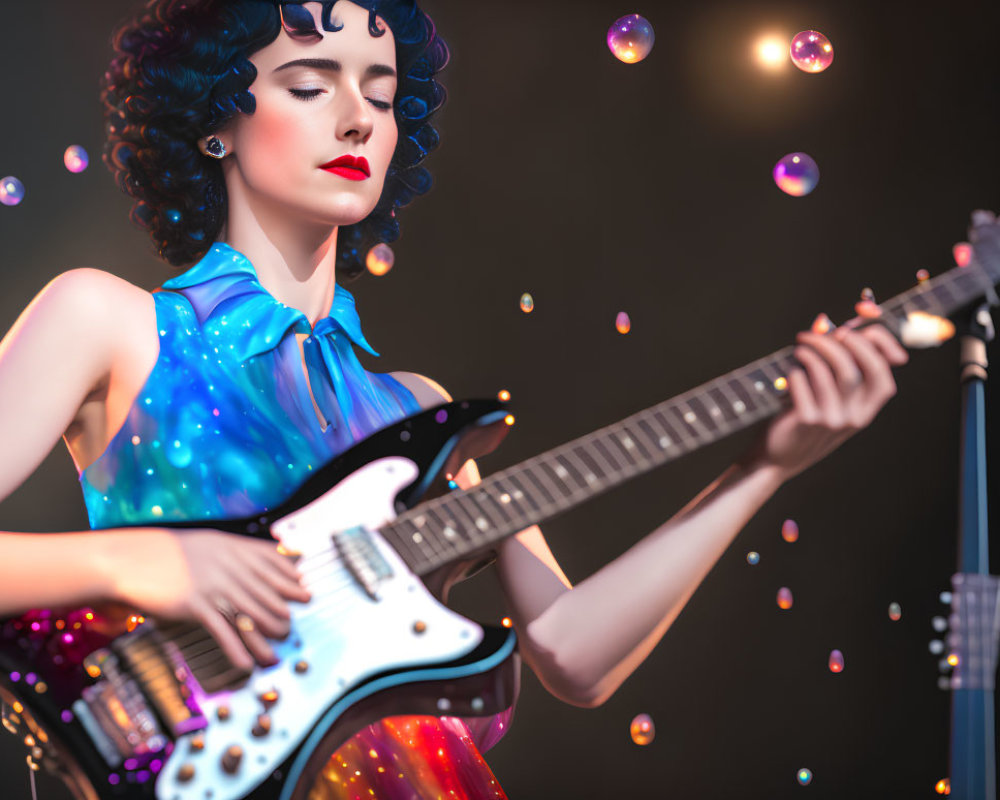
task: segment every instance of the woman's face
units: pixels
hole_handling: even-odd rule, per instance
[[[333,8],[333,22],[344,27],[339,32],[324,31],[319,21],[320,3],[309,2],[304,7],[313,13],[322,40],[304,42],[292,38],[283,30],[275,41],[250,57],[259,74],[250,88],[256,99],[256,111],[249,115],[239,114],[224,133],[231,156],[226,159],[227,182],[237,181],[256,215],[295,215],[296,219],[326,225],[349,225],[364,219],[376,206],[398,138],[393,108],[396,85],[395,47],[392,32],[386,28],[383,36],[373,38],[368,29],[369,12],[347,0],[340,0]]]

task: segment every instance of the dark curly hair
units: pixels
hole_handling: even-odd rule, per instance
[[[112,41],[117,54],[105,76],[102,97],[106,109],[107,137],[104,159],[125,192],[135,199],[131,219],[148,231],[161,258],[178,267],[199,260],[219,234],[227,216],[226,190],[220,163],[201,154],[196,142],[221,128],[238,113],[254,113],[256,102],[249,89],[258,74],[248,57],[275,40],[284,25],[289,34],[301,38],[321,35],[301,29],[303,18],[312,19],[299,6],[307,0],[149,0],[145,10],[118,28]],[[448,62],[448,48],[414,0],[350,0],[369,11],[371,34],[379,35],[374,16],[381,16],[394,35],[399,81],[393,109],[400,134],[380,200],[370,215],[354,225],[342,226],[338,234],[337,270],[348,279],[362,273],[367,250],[376,242],[394,242],[400,234],[395,210],[431,188],[430,173],[419,164],[438,143],[438,134],[429,122],[447,95],[434,76]],[[334,31],[329,15],[336,0],[321,0],[323,28]]]

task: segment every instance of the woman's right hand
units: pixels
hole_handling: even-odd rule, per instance
[[[104,565],[110,578],[110,601],[154,617],[195,620],[205,627],[235,666],[249,671],[257,663],[271,666],[277,659],[266,639],[282,639],[290,633],[288,601],[307,603],[311,596],[301,583],[303,577],[288,557],[280,554],[276,543],[205,529],[175,530],[160,528],[107,531]]]

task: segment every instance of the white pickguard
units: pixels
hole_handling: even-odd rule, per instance
[[[481,627],[441,605],[380,536],[370,534],[394,575],[379,585],[379,600],[373,600],[352,577],[330,538],[335,532],[361,526],[373,531],[396,516],[392,504],[397,492],[417,478],[417,466],[403,457],[391,457],[368,463],[313,502],[277,522],[271,530],[287,549],[303,553],[300,563],[313,599],[306,605],[292,603],[291,634],[284,642],[271,642],[281,662],[274,667],[256,669],[243,690],[197,698],[211,724],[206,730],[180,738],[156,782],[156,800],[238,800],[263,782],[296,747],[329,706],[362,679],[384,670],[449,660],[468,652],[484,638]],[[250,734],[265,709],[259,695],[277,689],[278,701],[267,710],[271,725],[269,733],[259,738]],[[231,775],[222,769],[223,754],[234,744],[243,749],[239,768]],[[183,782],[178,778],[183,766],[194,767],[194,776]],[[228,706],[229,719],[219,721],[218,708]],[[203,749],[195,751],[190,744],[198,736],[204,743]],[[307,662],[306,672],[296,672],[297,662]],[[413,626],[423,622],[422,634]]]

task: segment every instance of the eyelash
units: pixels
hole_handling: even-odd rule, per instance
[[[288,91],[296,98],[308,102],[316,99],[325,91],[321,89],[300,89],[290,88]],[[387,111],[392,109],[393,105],[392,103],[370,98],[366,98],[371,105],[378,110]]]

